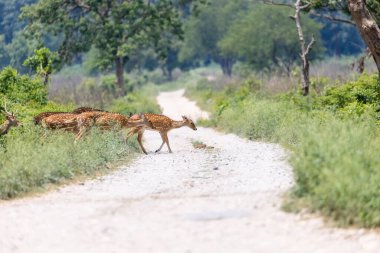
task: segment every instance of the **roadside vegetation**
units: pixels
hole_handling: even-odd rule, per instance
[[[380,204],[379,193],[380,171],[378,170],[380,145],[379,129],[379,106],[380,98],[377,87],[378,79],[376,75],[363,74],[357,81],[351,81],[337,85],[331,85],[331,81],[325,82],[326,86],[318,86],[319,90],[313,89],[313,95],[307,98],[292,91],[286,93],[272,94],[264,88],[266,84],[252,77],[242,82],[230,80],[222,87],[218,87],[219,80],[212,82],[203,79],[195,83],[189,84],[187,95],[201,102],[204,108],[211,109],[213,117],[208,121],[203,122],[204,125],[215,127],[228,132],[232,132],[250,139],[267,141],[281,144],[290,150],[291,157],[290,162],[295,170],[296,184],[292,190],[291,199],[285,204],[286,209],[297,210],[304,208],[323,213],[334,219],[341,225],[357,225],[367,227],[375,227],[380,226]]]

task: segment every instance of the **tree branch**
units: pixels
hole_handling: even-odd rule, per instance
[[[75,0],[75,4],[79,7],[83,9],[88,11],[89,10],[92,8],[89,6],[90,5],[84,4],[82,0]]]
[[[309,3],[302,6],[299,6],[300,10],[303,10],[308,8],[312,5]]]
[[[306,49],[304,54],[307,55],[308,55],[312,47],[315,42],[315,38],[313,33],[312,38],[312,39],[308,45]]]
[[[274,2],[271,0],[263,0],[263,3],[266,4],[270,5],[283,6],[288,7],[294,9],[294,6],[290,4],[282,3],[278,3]]]
[[[346,19],[344,19],[332,16],[333,15],[321,14],[314,12],[316,11],[311,11],[309,14],[316,17],[320,17],[334,22],[343,23],[349,24],[355,26],[355,23],[353,21]]]

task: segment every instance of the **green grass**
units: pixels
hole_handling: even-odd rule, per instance
[[[82,139],[75,143],[73,134],[61,132],[49,132],[46,138],[42,138],[43,130],[33,126],[28,126],[14,130],[8,135],[2,139],[0,158],[0,199],[7,199],[22,195],[28,192],[40,189],[52,183],[59,183],[69,179],[73,179],[78,176],[83,175],[91,175],[97,172],[106,169],[104,165],[121,159],[126,160],[131,159],[137,148],[134,142],[129,143],[127,147],[119,133],[115,133],[111,131],[102,133],[96,130],[93,131]]]
[[[308,113],[300,110],[290,103],[250,97],[239,105],[234,105],[223,111],[216,121],[217,127],[253,139],[280,143],[292,150],[290,161],[295,171],[296,185],[292,191],[293,197],[303,199],[312,210],[320,212],[334,219],[341,225],[357,225],[365,227],[380,227],[380,172],[379,168],[380,160],[380,140],[378,128],[374,119],[369,117],[360,117],[356,119],[338,119],[330,112]]]

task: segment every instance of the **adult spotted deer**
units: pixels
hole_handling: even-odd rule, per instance
[[[169,152],[172,153],[172,151],[169,144],[169,140],[167,134],[171,130],[176,128],[180,128],[186,126],[194,130],[198,130],[197,129],[193,121],[185,116],[182,116],[182,121],[175,121],[166,116],[162,115],[154,114],[150,114],[146,113],[145,116],[152,123],[153,127],[144,126],[140,126],[132,128],[127,137],[128,138],[132,136],[137,133],[138,135],[137,139],[140,146],[143,152],[146,154],[148,154],[142,144],[142,140],[143,134],[145,130],[149,130],[158,131],[160,134],[162,139],[162,143],[160,147],[154,152],[159,152],[166,142]],[[138,119],[140,115],[134,115],[130,118],[134,119]]]
[[[5,116],[6,120],[0,127],[0,136],[3,135],[7,134],[9,130],[11,127],[15,127],[21,124],[19,122],[16,118],[13,112],[8,112],[5,104],[3,109],[1,111]]]

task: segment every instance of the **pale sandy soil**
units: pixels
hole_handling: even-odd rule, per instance
[[[211,129],[201,128],[197,131],[185,128],[174,130],[169,135],[173,154],[168,154],[165,146],[160,154],[141,155],[136,161],[107,176],[76,185],[68,186],[41,196],[0,203],[0,253],[47,253],[104,252],[108,253],[143,252],[235,252],[328,253],[340,253],[380,252],[380,235],[369,231],[353,229],[348,230],[327,228],[321,219],[300,217],[300,215],[285,213],[280,210],[282,194],[292,186],[293,180],[291,169],[286,160],[286,155],[281,146],[270,144],[248,141],[231,134],[225,135]],[[183,90],[173,92],[163,93],[157,98],[165,113],[177,120],[183,114],[196,118],[208,115],[182,96]],[[154,151],[160,144],[160,136],[154,132],[146,132],[145,141],[147,150]],[[191,142],[195,140],[201,141],[214,149],[194,149]]]

